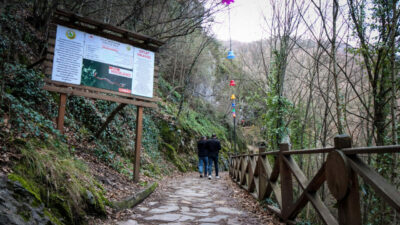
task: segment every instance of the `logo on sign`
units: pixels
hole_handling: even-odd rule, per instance
[[[131,49],[131,47],[130,46],[126,46],[127,51],[130,51]]]
[[[72,40],[76,37],[76,33],[72,30],[68,30],[67,32],[66,30],[66,36],[67,38]]]

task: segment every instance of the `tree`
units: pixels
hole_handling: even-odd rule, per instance
[[[368,3],[363,0],[360,1],[348,0],[349,10],[353,25],[360,43],[359,51],[363,58],[366,71],[372,89],[373,111],[373,123],[376,133],[376,145],[383,145],[386,143],[385,138],[387,134],[387,117],[389,112],[390,92],[392,88],[391,81],[392,72],[390,68],[393,68],[395,58],[389,56],[393,55],[394,42],[398,45],[399,33],[399,1],[395,0],[383,1],[373,1],[371,11],[367,11]],[[366,34],[369,32],[377,32],[376,37],[371,38]]]

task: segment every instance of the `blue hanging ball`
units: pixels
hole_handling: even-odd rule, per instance
[[[225,58],[230,59],[234,59],[235,57],[235,56],[232,50],[231,49],[228,53],[227,57]]]

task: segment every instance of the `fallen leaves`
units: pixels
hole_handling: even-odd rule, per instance
[[[283,225],[285,223],[280,223],[278,218],[273,214],[269,212],[264,210],[262,206],[260,206],[259,202],[249,193],[245,190],[240,188],[237,184],[233,182],[229,176],[225,176],[224,180],[225,179],[227,179],[227,182],[231,191],[231,192],[230,196],[235,199],[242,208],[246,211],[252,213],[251,217],[258,220],[263,222],[263,224],[274,225],[282,224]],[[251,218],[248,219],[251,221],[247,221],[246,224],[252,224]]]

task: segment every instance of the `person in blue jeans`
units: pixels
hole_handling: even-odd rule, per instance
[[[215,171],[215,175],[217,179],[220,178],[218,174],[218,158],[219,150],[221,149],[221,145],[219,140],[217,139],[216,134],[212,134],[212,135],[211,139],[207,140],[206,144],[206,148],[208,151],[208,179],[212,179],[212,165],[214,161]]]
[[[208,156],[208,152],[206,148],[206,143],[207,141],[205,136],[202,136],[200,140],[199,140],[197,144],[198,152],[199,163],[198,167],[199,167],[200,178],[202,178],[203,176],[203,164],[204,166],[204,177],[206,177],[207,175]]]

